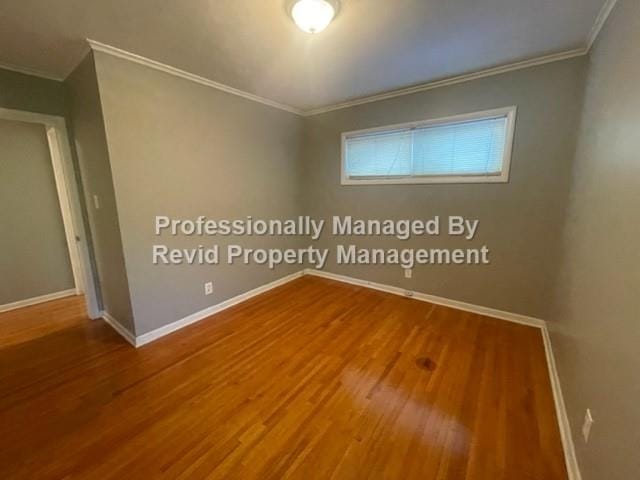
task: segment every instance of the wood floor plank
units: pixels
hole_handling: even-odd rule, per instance
[[[542,339],[537,329],[320,278],[303,277],[227,310],[137,350],[129,346],[104,321],[91,321],[85,317],[82,298],[74,297],[0,314],[0,479],[119,479],[123,478],[214,479],[299,479],[320,478],[349,479],[567,479]]]

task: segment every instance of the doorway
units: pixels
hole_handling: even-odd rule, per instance
[[[99,318],[101,314],[97,298],[79,195],[65,121],[64,117],[0,108],[0,122],[4,123],[7,155],[12,147],[29,149],[24,155],[49,156],[51,169],[47,171],[37,165],[24,165],[26,171],[16,172],[15,168],[20,166],[20,158],[11,164],[8,155],[3,159],[5,169],[13,168],[14,184],[9,177],[5,178],[7,197],[12,197],[26,209],[14,212],[5,201],[3,225],[3,236],[10,240],[11,245],[20,249],[20,254],[3,250],[7,270],[16,270],[2,273],[10,276],[4,292],[4,297],[0,297],[0,312],[35,304],[73,294],[84,295],[88,314],[92,318]],[[25,226],[25,231],[8,231],[18,221]],[[32,175],[33,185],[27,183],[25,175]],[[39,274],[28,271],[31,267],[40,269]],[[31,185],[34,190],[29,192],[26,185]],[[49,177],[53,171],[53,186]],[[52,204],[57,201],[59,210]],[[21,214],[30,218],[20,219]],[[48,238],[36,238],[40,234]],[[20,137],[24,143],[19,145]]]

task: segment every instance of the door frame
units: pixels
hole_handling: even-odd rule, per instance
[[[95,279],[89,252],[87,229],[83,218],[78,187],[76,180],[76,172],[72,158],[65,118],[61,116],[51,115],[4,108],[0,108],[0,119],[17,121],[44,125],[46,133],[66,239],[75,285],[75,291],[77,295],[84,294],[87,308],[87,312],[90,318],[100,318],[101,312],[95,287]]]

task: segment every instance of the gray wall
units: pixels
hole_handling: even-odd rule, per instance
[[[68,92],[71,130],[79,167],[91,235],[91,241],[103,309],[117,319],[126,328],[135,334],[127,274],[125,266],[108,150],[93,57],[90,53],[67,79],[66,84]],[[95,209],[93,195],[98,195],[100,202],[100,209]]]
[[[0,240],[0,305],[74,288],[74,283],[49,149],[45,129],[43,125],[4,120],[0,120],[0,222],[2,233]]]
[[[0,107],[16,110],[33,112],[64,117],[67,124],[73,164],[75,169],[77,187],[82,198],[83,189],[78,172],[78,163],[70,126],[69,103],[65,85],[61,82],[6,70],[0,68]],[[88,250],[93,271],[96,271],[91,240],[90,232],[84,231],[87,238],[82,241],[88,241]],[[92,285],[85,285],[85,294],[89,295],[97,289],[97,281]],[[88,224],[85,205],[81,197],[81,206],[85,224]]]
[[[640,284],[639,222],[640,190],[640,3],[635,0],[620,0],[599,37],[592,54],[588,72],[585,105],[581,124],[564,241],[564,252],[556,308],[550,319],[551,336],[582,474],[584,480],[639,478],[640,456],[636,448],[640,443],[640,411],[637,406],[640,395],[640,321],[638,299]],[[580,433],[586,407],[591,409],[595,422],[587,445]]]
[[[0,68],[0,107],[12,109],[62,116],[66,114],[65,94],[63,84],[53,80],[45,79],[11,71]]]
[[[314,216],[350,215],[361,218],[430,218],[434,216],[462,215],[480,220],[480,228],[475,240],[468,242],[444,236],[433,238],[426,237],[404,242],[387,237],[322,238],[319,246],[334,246],[339,242],[366,247],[402,248],[407,247],[479,247],[486,243],[491,250],[491,264],[486,266],[416,266],[411,280],[404,278],[401,266],[350,266],[330,264],[326,270],[511,312],[546,318],[559,258],[559,243],[568,195],[568,188],[575,145],[575,127],[580,114],[585,58],[577,58],[387,100],[313,116],[305,119],[304,176],[306,212]],[[347,131],[510,106],[519,106],[509,184],[340,186],[340,133]]]
[[[298,270],[301,266],[281,266],[272,271],[262,266],[202,266],[198,265],[164,266],[152,264],[152,244],[160,243],[179,248],[236,242],[249,247],[297,247],[301,242],[296,238],[260,237],[244,238],[155,237],[154,232],[155,215],[167,215],[177,218],[194,218],[200,215],[216,218],[289,218],[300,213],[299,155],[302,120],[295,115],[121,59],[96,52],[96,64],[116,195],[137,334],[142,334]],[[214,284],[214,295],[205,296],[203,284],[210,279]]]

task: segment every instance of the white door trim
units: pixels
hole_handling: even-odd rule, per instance
[[[55,180],[62,217],[65,228],[66,239],[74,277],[77,295],[84,293],[84,282],[82,276],[82,261],[77,246],[77,241],[71,211],[71,207],[65,178],[60,141],[58,137],[62,132],[59,132],[60,129],[49,125],[45,125]]]
[[[100,318],[100,313],[90,259],[88,246],[86,240],[87,236],[83,219],[79,195],[71,153],[68,134],[64,117],[24,111],[0,108],[0,119],[11,120],[44,125],[46,132],[65,232],[74,279],[76,294],[85,294],[88,315],[92,318]]]

